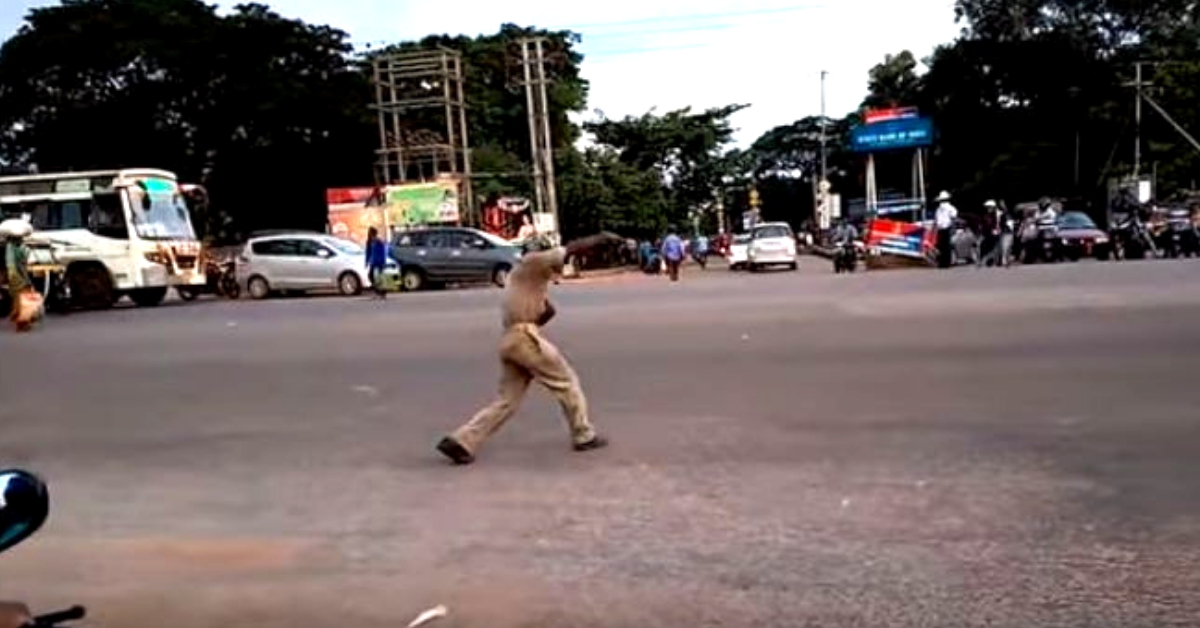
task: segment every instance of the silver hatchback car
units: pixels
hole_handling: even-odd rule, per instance
[[[239,285],[245,286],[252,299],[264,299],[276,292],[301,292],[335,290],[346,296],[359,295],[364,288],[371,286],[363,247],[355,243],[324,234],[294,233],[251,238],[245,245],[236,262],[236,274]],[[384,271],[398,281],[400,269],[395,260],[390,260]]]

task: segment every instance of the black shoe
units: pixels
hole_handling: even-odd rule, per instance
[[[445,437],[437,444],[436,449],[456,464],[461,465],[465,465],[474,462],[474,456],[463,446],[451,437]]]
[[[600,449],[608,446],[608,439],[598,435],[586,442],[573,444],[573,449],[579,452]]]

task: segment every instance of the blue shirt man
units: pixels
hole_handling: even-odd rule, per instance
[[[662,246],[662,253],[665,259],[669,262],[678,262],[682,260],[684,255],[684,248],[683,243],[678,235],[671,233],[664,240]]]

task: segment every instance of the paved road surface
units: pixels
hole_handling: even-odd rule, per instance
[[[560,316],[548,332],[575,361],[591,397],[594,419],[615,443],[605,452],[572,453],[557,409],[539,392],[469,468],[448,467],[431,449],[432,442],[478,407],[495,388],[496,290],[408,294],[385,303],[334,298],[202,304],[55,317],[35,336],[0,335],[0,460],[42,471],[52,484],[53,514],[43,533],[0,558],[0,597],[23,598],[42,608],[83,602],[101,626],[401,626],[423,609],[445,602],[447,627],[814,626],[1121,626],[1193,626],[1200,615],[1200,387],[1200,263],[1086,264],[1001,271],[899,271],[836,277],[815,260],[810,271],[750,276],[711,271],[678,284],[642,277],[556,289]]]

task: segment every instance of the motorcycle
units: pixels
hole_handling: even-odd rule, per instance
[[[706,265],[707,261],[708,253],[707,251],[697,251],[692,252],[692,258],[702,269],[706,269]]]
[[[235,300],[240,297],[240,287],[236,278],[236,262],[232,260],[218,262],[209,260],[205,265],[206,285],[202,287],[180,287],[176,290],[182,300],[189,301],[195,300],[200,294],[213,294],[217,296]]]
[[[40,478],[30,472],[18,469],[0,470],[0,552],[5,551],[31,536],[44,524],[49,512],[48,488]],[[33,617],[24,625],[28,628],[57,628],[66,623],[84,619],[87,610],[81,606],[74,607]]]
[[[1112,226],[1110,230],[1110,235],[1114,248],[1114,257],[1119,260],[1130,259],[1142,259],[1148,255],[1154,257],[1158,257],[1158,247],[1141,217],[1140,211],[1135,209],[1127,213],[1118,213],[1113,215]]]
[[[1058,238],[1058,226],[1054,220],[1034,219],[1032,226],[1033,236],[1022,242],[1020,247],[1021,263],[1033,263],[1037,262],[1050,263],[1061,261],[1061,251]],[[1022,233],[1028,233],[1029,227],[1022,228]]]
[[[1190,213],[1186,208],[1171,208],[1167,213],[1165,229],[1161,235],[1161,248],[1165,257],[1176,258],[1182,256],[1191,257],[1200,252],[1196,230],[1191,220]]]
[[[857,245],[851,241],[842,243],[838,246],[833,256],[833,265],[835,274],[839,274],[843,272],[851,273],[855,272],[857,266],[858,254]]]

